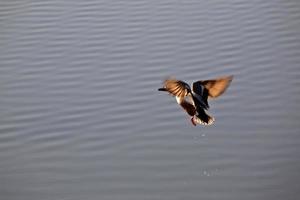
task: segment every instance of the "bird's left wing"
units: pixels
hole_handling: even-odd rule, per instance
[[[171,94],[175,96],[183,98],[183,97],[187,96],[190,92],[190,88],[188,84],[180,80],[172,79],[167,79],[164,81],[164,85],[163,89],[167,91]]]

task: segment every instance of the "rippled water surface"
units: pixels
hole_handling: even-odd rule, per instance
[[[250,1],[237,0],[225,1],[205,1],[137,0],[129,1],[93,0],[83,1],[17,0],[0,2],[0,200],[80,200],[84,199],[119,200],[200,200],[254,200],[291,200],[300,199],[300,122],[300,0]],[[231,86],[223,96],[212,102],[210,112],[216,119],[215,125],[209,127],[199,126],[193,128],[187,116],[171,97],[157,91],[165,77],[174,76],[190,83],[200,79],[207,79],[230,74],[236,75]]]

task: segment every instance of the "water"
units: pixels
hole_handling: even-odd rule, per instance
[[[0,3],[0,166],[0,199],[6,200],[65,199],[137,200],[172,199],[223,199],[264,200],[268,199],[289,200],[299,199],[300,180],[299,136],[300,67],[300,1],[192,1],[104,1],[34,1],[4,1]],[[174,76],[188,82],[231,74],[236,75],[228,91],[220,98],[211,102],[210,112],[216,119],[215,125],[209,127],[199,126],[193,127],[186,115],[171,97],[157,91],[165,77]]]

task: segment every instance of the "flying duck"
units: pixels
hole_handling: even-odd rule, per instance
[[[207,80],[200,80],[193,83],[191,88],[188,84],[183,81],[174,79],[175,78],[170,78],[166,79],[163,83],[163,87],[158,89],[160,91],[165,91],[175,97],[177,102],[187,113],[187,114],[191,116],[191,121],[194,126],[196,126],[196,124],[209,125],[213,124],[215,120],[212,116],[209,115],[204,111],[209,109],[208,98],[212,98],[213,99],[218,97],[223,94],[230,84],[234,76],[224,76],[215,79]]]

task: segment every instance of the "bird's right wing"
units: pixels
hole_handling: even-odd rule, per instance
[[[182,98],[188,95],[190,91],[190,88],[188,84],[180,80],[172,79],[166,79],[163,84],[164,84],[164,88],[167,91],[171,94],[178,97],[182,97]]]
[[[199,81],[195,82],[193,85],[193,90],[195,90],[194,88],[198,88],[196,89],[196,93],[199,93],[198,90],[200,91],[205,93],[207,91],[203,90],[201,91],[202,87],[200,86],[205,86],[203,87],[207,90],[208,94],[206,94],[203,96],[207,95],[212,98],[215,98],[223,94],[230,84],[233,78],[233,76],[227,76],[223,77],[220,77],[216,79]]]

